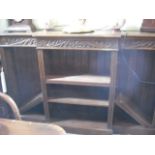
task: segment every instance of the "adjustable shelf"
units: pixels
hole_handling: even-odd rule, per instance
[[[48,101],[50,103],[58,103],[65,104],[80,105],[94,106],[101,107],[107,107],[109,106],[109,102],[106,100],[89,99],[78,98],[64,97],[66,98],[49,98]]]
[[[90,86],[105,87],[109,87],[111,82],[111,78],[109,76],[105,76],[89,75],[76,75],[74,76],[47,76],[46,79],[46,84],[60,84],[73,85],[86,86]]]

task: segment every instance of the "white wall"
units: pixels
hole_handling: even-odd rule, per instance
[[[2,32],[8,25],[8,23],[6,19],[0,19],[0,32]]]

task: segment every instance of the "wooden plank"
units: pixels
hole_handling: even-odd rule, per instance
[[[107,123],[103,122],[92,121],[88,120],[69,119],[60,119],[52,118],[51,122],[60,126],[64,128],[67,133],[82,134],[112,134],[112,130],[107,127]],[[42,115],[36,115],[32,114],[34,115],[22,115],[22,119],[29,121],[41,122],[45,122],[45,117]]]
[[[43,100],[44,110],[46,116],[47,122],[50,118],[50,114],[49,107],[47,100],[47,91],[45,81],[45,73],[44,58],[43,52],[42,50],[38,50],[37,52],[38,60],[39,69],[40,73],[41,87],[43,96]]]
[[[117,123],[113,125],[113,130],[114,134],[119,134],[128,135],[126,134],[135,135],[155,135],[155,128],[146,128],[139,125],[129,123],[123,122],[117,122]]]
[[[35,49],[40,49],[45,50],[43,49],[50,50],[55,50],[59,51],[66,50],[76,51],[77,50],[82,52],[87,50],[88,51],[95,51],[108,52],[112,52],[110,51],[117,52],[118,50],[119,49],[111,48],[79,48],[81,49],[77,48],[66,48],[62,47],[64,48],[59,47],[61,48],[54,47],[56,48],[52,47],[38,47]]]
[[[138,106],[137,108],[135,104],[134,104],[122,95],[120,95],[117,100],[116,103],[117,105],[129,115],[140,124],[145,127],[151,127],[151,125],[146,117],[140,110],[139,108],[138,110]]]
[[[110,31],[112,32],[106,31],[104,31],[97,33],[98,32],[90,33],[74,34],[59,32],[47,32],[39,31],[41,32],[36,32],[32,33],[32,36],[35,37],[39,38],[42,37],[52,37],[50,38],[59,37],[75,37],[80,38],[78,37],[83,38],[90,38],[94,37],[101,38],[119,38],[121,37],[121,33],[119,32],[114,32]]]
[[[118,53],[114,52],[112,52],[111,55],[111,63],[110,70],[111,74],[110,72],[111,76],[111,84],[110,88],[109,101],[108,117],[108,125],[111,129],[113,124],[114,108],[116,92],[116,82],[117,74],[118,58]]]
[[[65,134],[64,128],[63,130],[62,128],[58,126],[53,124],[37,123],[24,121],[4,119],[0,119],[0,135],[58,135]]]
[[[88,75],[78,75],[76,76],[66,76],[62,77],[50,76],[46,77],[46,83],[49,84],[63,84],[72,85],[87,86],[92,86],[105,87],[109,87],[110,83],[110,81],[111,81],[109,76],[104,76]]]
[[[61,119],[63,120],[54,120],[52,121],[53,123],[58,125],[62,127],[66,130],[66,132],[70,133],[83,134],[89,134],[87,135],[92,134],[112,134],[112,130],[107,127],[107,123],[103,122],[91,121],[86,120],[70,119],[65,119],[67,120]]]
[[[29,103],[23,104],[25,105],[21,107],[20,110],[21,112],[25,112],[36,106],[42,102],[43,102],[43,96],[41,92],[40,94],[39,94],[33,98],[33,99],[28,102]]]
[[[68,104],[79,105],[83,105],[96,106],[103,107],[107,107],[109,106],[109,102],[105,100],[88,99],[76,98],[67,97],[65,98],[50,98],[49,97],[48,102],[57,103]]]

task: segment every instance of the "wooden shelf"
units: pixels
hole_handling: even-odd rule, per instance
[[[65,129],[67,133],[80,134],[112,134],[112,130],[107,127],[107,123],[105,122],[94,121],[86,120],[81,120],[68,118],[64,119],[64,118],[59,119],[55,118],[52,118],[52,120],[50,122],[58,125]],[[46,122],[46,119],[44,115],[32,115],[28,114],[30,115],[22,115],[22,119],[28,121],[42,122]]]
[[[78,75],[74,76],[47,76],[46,79],[46,83],[49,84],[60,84],[73,85],[86,86],[90,86],[105,87],[109,87],[111,82],[111,78],[109,76],[105,76],[89,75]]]
[[[147,135],[145,134],[154,135],[155,133],[155,128],[146,128],[140,125],[135,124],[131,123],[127,123],[126,121],[124,122],[116,122],[113,126],[113,130],[114,134],[124,134],[139,135]]]
[[[112,130],[107,127],[107,123],[103,122],[91,121],[86,120],[70,119],[61,119],[63,120],[59,119],[61,120],[53,120],[52,123],[53,123],[60,126],[65,129],[67,133],[85,134],[112,134]]]
[[[78,105],[83,105],[96,106],[103,107],[107,107],[109,106],[109,102],[106,100],[89,99],[75,98],[68,97],[64,98],[53,98],[55,99],[50,98],[49,97],[48,102],[55,103],[69,104]]]
[[[116,104],[129,115],[140,124],[145,127],[151,127],[151,125],[146,116],[142,113],[138,107],[127,98],[123,95],[119,95],[119,96],[116,101]]]

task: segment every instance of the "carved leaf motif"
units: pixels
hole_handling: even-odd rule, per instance
[[[125,40],[127,41],[123,41],[122,44],[122,48],[127,49],[155,49],[155,41],[153,40]]]
[[[20,37],[19,38],[13,37],[4,37],[0,39],[0,45],[5,46],[36,46],[36,39],[34,38],[26,38],[22,37],[24,38]]]
[[[115,40],[102,40],[104,41],[100,40],[80,40],[66,39],[62,40],[64,39],[54,40],[46,40],[48,39],[44,40],[41,39],[37,41],[37,46],[40,47],[62,48],[80,48],[78,49],[83,48],[105,48],[118,49],[118,42]]]

